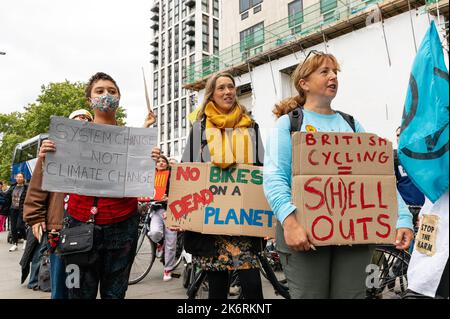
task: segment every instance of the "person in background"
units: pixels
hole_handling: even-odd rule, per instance
[[[7,214],[4,214],[3,211],[3,207],[5,203],[6,199],[5,198],[5,194],[3,190],[4,185],[2,180],[1,182],[0,180],[0,232],[2,232],[6,230],[6,226]]]
[[[30,182],[24,206],[24,221],[31,226],[34,237],[39,241],[43,237],[47,239],[48,247],[50,253],[51,299],[67,299],[68,295],[68,291],[65,283],[66,279],[65,265],[62,259],[54,252],[59,240],[59,231],[63,228],[64,210],[64,193],[49,192],[42,189],[43,167],[46,153],[42,150],[46,147],[44,143],[41,147],[34,171]],[[91,113],[83,108],[72,112],[69,116],[69,119],[91,122],[93,118]]]
[[[157,243],[157,255],[162,253],[164,250],[164,268],[163,281],[168,281],[172,279],[172,272],[175,262],[177,238],[177,232],[167,228],[165,224],[168,195],[169,190],[170,168],[168,159],[164,155],[160,155],[156,162],[155,187],[155,194],[153,199],[155,202],[153,207],[154,207],[151,217],[149,236],[153,242]]]
[[[10,220],[12,241],[13,243],[9,250],[11,252],[18,250],[18,243],[19,239],[24,239],[23,249],[26,245],[26,226],[23,220],[23,209],[25,198],[27,193],[28,185],[25,184],[25,178],[23,173],[17,173],[15,177],[16,182],[8,189],[4,196],[5,200],[5,204],[3,206],[3,213],[7,212]]]

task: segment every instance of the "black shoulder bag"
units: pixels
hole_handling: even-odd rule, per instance
[[[65,227],[60,231],[59,252],[61,258],[65,261],[66,265],[73,264],[80,266],[87,266],[92,265],[95,261],[95,255],[93,251],[95,220],[95,216],[98,210],[97,208],[98,198],[95,196],[93,205],[90,212],[91,213],[90,218],[87,222],[74,227]]]

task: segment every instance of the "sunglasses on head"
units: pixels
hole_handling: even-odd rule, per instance
[[[312,56],[316,55],[320,56],[325,55],[325,53],[321,51],[315,50],[310,50],[308,54],[307,54],[300,67],[299,72],[299,74],[305,64],[306,61]]]

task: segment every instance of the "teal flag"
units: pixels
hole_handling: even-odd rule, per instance
[[[413,64],[404,109],[398,151],[400,162],[416,186],[434,203],[449,188],[449,75],[444,61],[443,50],[435,24],[432,22],[421,44]]]

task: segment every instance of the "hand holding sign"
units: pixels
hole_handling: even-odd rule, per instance
[[[44,140],[41,145],[38,156],[43,159],[44,159],[47,152],[55,152],[56,150],[56,146],[54,142],[50,140]]]
[[[150,110],[149,113],[148,113],[143,126],[144,128],[148,128],[156,122],[156,116],[153,111]]]
[[[295,214],[290,214],[285,220],[283,224],[284,232],[284,236],[286,244],[292,249],[296,251],[309,251],[311,248],[309,237],[310,237],[306,231],[297,221]]]
[[[413,232],[411,229],[405,228],[400,228],[398,229],[397,229],[395,245],[396,249],[401,250],[403,250],[408,249],[414,236]]]

